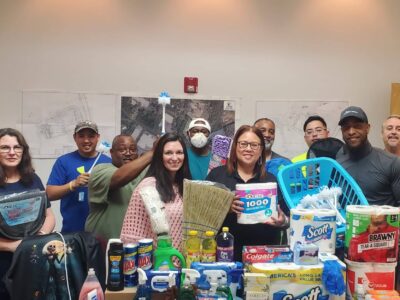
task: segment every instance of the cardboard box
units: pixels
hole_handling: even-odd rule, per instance
[[[105,300],[131,300],[133,299],[136,292],[136,287],[125,287],[124,290],[120,291],[110,291],[106,290],[105,295]]]

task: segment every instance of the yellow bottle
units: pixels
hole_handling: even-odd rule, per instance
[[[202,245],[202,256],[201,261],[204,262],[216,262],[216,247],[217,247],[215,239],[214,232],[212,231],[206,231],[205,236],[206,234],[206,238],[203,240]]]
[[[196,230],[190,230],[188,234],[189,236],[185,244],[186,260],[186,264],[189,269],[190,267],[192,262],[200,262],[201,250],[201,241]]]

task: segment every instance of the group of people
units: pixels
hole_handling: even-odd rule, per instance
[[[258,119],[253,125],[244,125],[238,128],[233,138],[230,154],[226,164],[208,171],[211,154],[210,141],[211,127],[207,119],[197,118],[190,122],[186,134],[190,143],[187,147],[184,139],[179,133],[166,133],[154,142],[152,149],[139,155],[136,141],[129,135],[122,134],[115,137],[110,150],[111,158],[95,150],[100,137],[97,125],[89,120],[77,123],[73,136],[78,149],[57,159],[51,171],[46,188],[48,200],[45,221],[37,234],[46,234],[53,231],[56,222],[48,201],[61,199],[62,233],[86,230],[93,233],[105,244],[109,238],[120,238],[125,242],[134,242],[142,238],[156,238],[156,233],[152,229],[151,220],[145,209],[146,197],[155,195],[161,200],[174,246],[182,250],[183,186],[184,179],[208,180],[223,184],[233,192],[237,183],[254,183],[275,182],[279,169],[291,162],[308,158],[304,153],[291,160],[272,151],[275,135],[275,123],[267,118]],[[342,131],[344,145],[337,151],[336,158],[360,185],[370,203],[400,206],[400,116],[390,116],[381,127],[385,150],[372,147],[368,140],[370,126],[365,112],[359,107],[350,106],[341,113],[339,124]],[[0,195],[35,189],[45,190],[33,168],[28,145],[21,133],[14,129],[6,128],[0,130]],[[235,237],[235,260],[241,260],[242,245],[280,244],[284,241],[285,231],[288,226],[289,210],[280,192],[278,198],[278,216],[265,224],[246,225],[237,223],[236,216],[243,210],[241,201],[236,196],[231,205],[231,209],[224,221],[224,226],[228,226]],[[311,115],[304,124],[304,139],[309,147],[315,142],[329,137],[329,131],[323,117]],[[0,236],[0,276],[4,275],[10,265],[13,253],[20,242]],[[0,299],[7,299],[4,287],[0,282]]]

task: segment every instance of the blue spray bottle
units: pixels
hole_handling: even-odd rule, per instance
[[[138,282],[139,284],[138,285],[136,294],[134,300],[151,300],[151,294],[149,289],[147,286],[146,281],[147,283],[147,278],[146,274],[144,270],[140,268],[137,269],[137,270],[139,277]]]

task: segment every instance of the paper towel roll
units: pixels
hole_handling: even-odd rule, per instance
[[[351,261],[391,263],[397,261],[399,234],[399,223],[400,209],[396,207],[386,206],[348,206],[346,209],[346,223],[345,246],[345,257]]]
[[[345,259],[347,266],[347,298],[352,299],[356,292],[356,288],[357,284],[362,285],[365,292],[369,290],[390,290],[394,289],[395,271],[397,263],[375,263],[355,262]]]
[[[290,234],[290,248],[294,251],[294,246],[297,242],[306,243],[314,243],[319,247],[319,251],[324,252],[334,253],[336,240],[336,213],[334,210],[326,209],[291,209]]]

